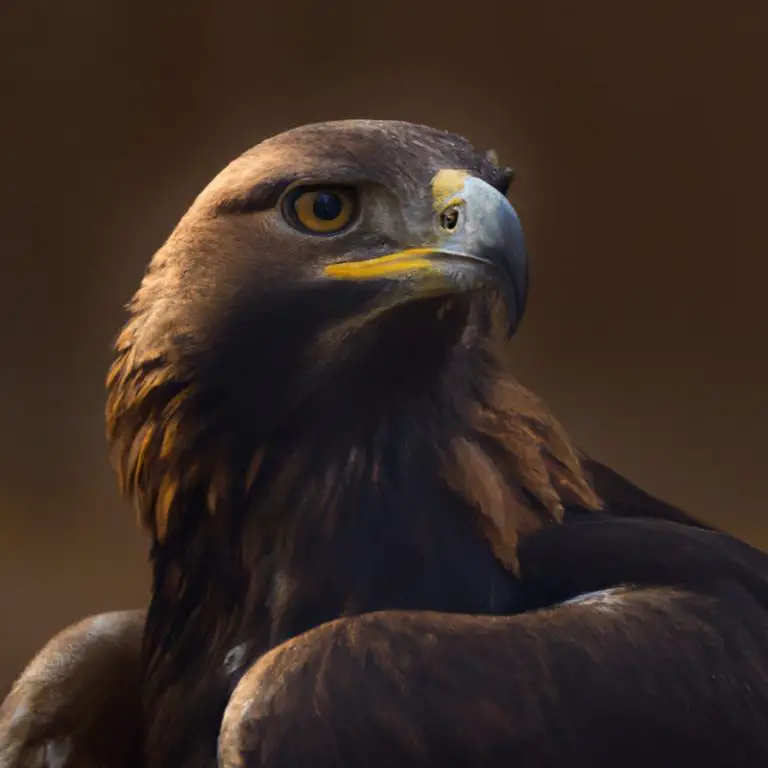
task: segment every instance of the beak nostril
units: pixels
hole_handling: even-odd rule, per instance
[[[450,206],[441,212],[440,217],[440,226],[447,231],[455,231],[458,225],[460,214],[458,206]]]

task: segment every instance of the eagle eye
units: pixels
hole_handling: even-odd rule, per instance
[[[286,196],[283,208],[284,215],[292,226],[306,232],[314,234],[336,234],[350,225],[357,211],[357,200],[353,190],[346,188],[328,188],[324,187],[310,188],[303,187],[292,191]]]

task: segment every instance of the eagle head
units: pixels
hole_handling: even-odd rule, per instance
[[[107,427],[122,485],[157,541],[162,543],[177,521],[225,508],[243,513],[261,481],[261,498],[293,507],[306,502],[291,495],[300,492],[321,507],[357,473],[376,480],[393,459],[418,467],[418,450],[443,446],[454,457],[422,468],[452,476],[453,486],[467,486],[466,468],[491,462],[473,433],[505,432],[506,439],[520,442],[541,504],[560,510],[562,493],[551,488],[551,472],[542,463],[540,445],[559,455],[552,464],[577,475],[578,460],[554,422],[531,415],[536,408],[532,396],[494,376],[495,352],[517,328],[525,309],[528,278],[525,244],[518,217],[505,196],[512,172],[456,134],[402,122],[352,120],[303,126],[266,140],[232,162],[201,193],[155,256],[129,308],[131,315],[116,343],[116,357],[108,379]],[[502,410],[530,416],[532,426],[506,424],[507,416],[487,413],[486,404],[499,398],[511,401]]]

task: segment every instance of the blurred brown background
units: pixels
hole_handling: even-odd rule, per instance
[[[768,2],[749,0],[733,3],[673,0],[557,2],[388,3],[195,1],[5,0],[0,9],[0,217],[2,236],[0,323],[0,694],[37,648],[56,630],[92,611],[144,604],[147,585],[146,547],[129,510],[119,499],[104,447],[102,382],[113,337],[146,263],[201,187],[231,158],[267,135],[300,123],[342,117],[402,118],[452,129],[496,150],[519,171],[512,195],[526,226],[534,267],[530,311],[514,347],[521,378],[546,398],[583,445],[645,487],[763,546],[768,546],[768,496],[764,483],[768,432],[765,282],[768,159],[766,105]]]

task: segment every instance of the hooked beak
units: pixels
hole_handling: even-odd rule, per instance
[[[524,236],[518,216],[506,197],[486,182],[463,171],[443,170],[436,175],[431,186],[436,227],[433,242],[371,259],[337,263],[324,267],[325,275],[341,281],[392,280],[407,288],[409,294],[415,297],[471,291],[494,285],[499,291],[507,312],[509,337],[515,332],[524,314],[528,284],[528,267]]]

